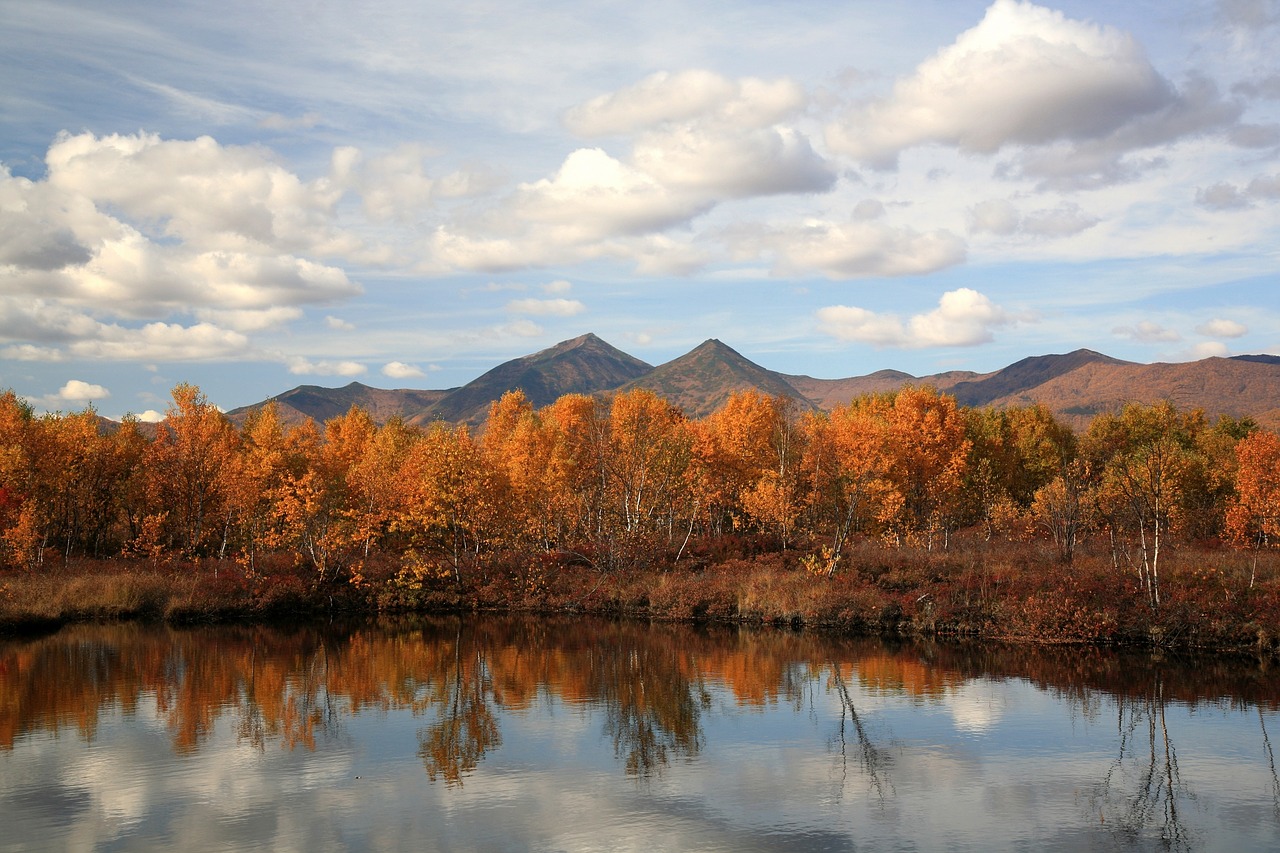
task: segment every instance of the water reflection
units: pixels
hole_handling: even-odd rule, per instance
[[[771,842],[902,848],[1104,848],[1114,842],[1171,849],[1218,847],[1226,830],[1235,846],[1280,841],[1280,784],[1271,741],[1280,693],[1266,664],[1217,658],[1187,661],[1098,650],[837,639],[806,633],[664,626],[586,619],[443,618],[341,628],[236,626],[187,630],[137,625],[82,625],[36,641],[0,643],[0,762],[0,818],[35,833],[97,809],[114,839],[130,838],[156,816],[165,774],[197,772],[219,778],[217,795],[188,779],[200,803],[223,801],[249,845],[271,845],[249,827],[283,824],[263,792],[287,783],[266,776],[274,756],[289,755],[287,784],[366,834],[353,847],[394,846],[383,834],[426,830],[376,821],[387,809],[435,803],[414,821],[440,820],[467,804],[474,785],[489,804],[557,797],[524,805],[545,817],[542,842],[498,846],[590,849],[567,838],[564,816],[588,802],[593,819],[612,813],[620,834],[663,820],[685,828],[678,847],[769,849]],[[465,849],[472,832],[532,832],[533,818],[489,811],[471,821],[431,827]],[[160,732],[178,766],[119,742],[126,732],[139,742]],[[66,733],[85,746],[80,758],[50,758],[67,752]],[[254,790],[243,807],[226,791]],[[628,793],[616,783],[648,780]],[[195,808],[185,799],[165,813]],[[129,777],[124,756],[141,768]]]

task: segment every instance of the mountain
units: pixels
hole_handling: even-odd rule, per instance
[[[1082,430],[1096,414],[1116,412],[1128,402],[1151,404],[1168,400],[1181,409],[1201,408],[1211,420],[1223,415],[1254,418],[1260,424],[1273,428],[1280,427],[1280,360],[1208,358],[1196,362],[1141,364],[1100,360],[1084,364],[1072,371],[1058,375],[1034,387],[1019,390],[991,400],[986,404],[998,406],[1024,405],[1034,401],[1042,402],[1067,423]]]
[[[804,408],[813,408],[815,404],[789,383],[783,375],[760,367],[717,339],[709,339],[686,354],[656,368],[617,390],[624,391],[634,388],[646,388],[678,406],[691,418],[701,417],[718,409],[735,390],[754,389],[767,396],[786,396],[797,400]]]
[[[366,410],[379,424],[396,417],[408,420],[434,405],[451,392],[443,391],[402,389],[392,390],[372,388],[356,381],[340,388],[329,388],[312,385],[299,386],[260,403],[231,410],[226,416],[235,424],[242,425],[249,414],[260,409],[269,402],[275,402],[280,421],[287,426],[300,424],[309,418],[319,424],[346,413],[354,405]]]
[[[919,377],[892,369],[837,380],[776,373],[753,362],[719,340],[709,339],[688,353],[655,368],[615,348],[590,333],[533,354],[505,362],[460,388],[436,391],[375,389],[355,382],[339,389],[305,385],[273,397],[286,424],[309,418],[321,422],[345,413],[355,404],[364,408],[380,423],[397,416],[414,425],[437,421],[482,424],[490,404],[508,390],[520,389],[539,408],[568,393],[605,394],[641,387],[650,389],[681,407],[691,417],[700,417],[720,407],[733,391],[748,388],[796,399],[802,408],[829,410],[865,393],[892,391],[905,385],[930,385],[970,406],[1020,406],[1039,401],[1074,428],[1084,429],[1096,414],[1116,412],[1127,402],[1153,403],[1168,400],[1183,409],[1202,408],[1211,419],[1221,415],[1250,416],[1266,427],[1280,428],[1280,355],[1249,355],[1174,364],[1137,364],[1083,349],[1068,353],[1030,357],[988,374],[954,371]],[[266,401],[228,413],[237,424]]]
[[[860,395],[893,391],[905,385],[930,386],[945,392],[957,383],[973,379],[982,375],[969,371],[953,371],[919,377],[897,370],[885,369],[867,375],[840,379],[819,379],[803,375],[784,375],[787,381],[820,409],[829,410],[837,406],[845,405]]]
[[[972,379],[951,384],[945,389],[962,405],[971,406],[987,405],[996,400],[1019,395],[1040,387],[1051,380],[1068,374],[1087,365],[1101,364],[1115,366],[1131,364],[1087,349],[1079,349],[1064,355],[1049,355],[1025,358],[996,372]]]
[[[653,370],[652,366],[615,348],[593,334],[589,333],[534,354],[503,363],[469,383],[448,393],[426,411],[411,419],[410,423],[424,423],[436,420],[449,422],[478,424],[487,417],[489,405],[510,390],[521,389],[535,407],[542,407],[567,394],[592,394],[617,388]]]

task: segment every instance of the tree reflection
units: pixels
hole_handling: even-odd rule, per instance
[[[615,755],[623,759],[627,774],[647,776],[666,765],[672,754],[688,757],[696,756],[701,748],[701,713],[710,706],[710,695],[700,679],[691,680],[672,648],[629,645],[604,646],[599,650],[600,694],[606,713],[605,733],[612,737]]]
[[[892,783],[887,774],[891,761],[891,753],[875,745],[869,736],[852,698],[839,664],[833,661],[830,666],[831,677],[830,682],[834,686],[841,705],[841,713],[838,733],[843,774],[847,781],[848,759],[847,724],[852,726],[856,741],[855,754],[859,769],[866,777],[878,800],[882,803],[893,793]]]
[[[1177,753],[1168,732],[1163,678],[1157,672],[1146,695],[1117,697],[1117,723],[1119,735],[1119,753],[1100,785],[1097,794],[1099,811],[1103,821],[1111,812],[1111,824],[1120,833],[1131,838],[1139,838],[1151,827],[1158,827],[1162,844],[1167,848],[1177,850],[1191,849],[1192,841],[1180,815],[1180,802],[1194,797],[1184,784],[1178,766]]]
[[[443,779],[447,785],[462,785],[463,776],[474,771],[486,752],[501,746],[502,740],[494,709],[493,689],[484,649],[474,642],[464,645],[463,627],[459,622],[453,642],[451,670],[433,684],[436,694],[432,703],[437,720],[419,733],[419,754],[430,780]]]
[[[1273,812],[1278,820],[1280,820],[1280,778],[1277,774],[1275,758],[1266,728],[1264,715],[1262,708],[1258,706],[1257,710],[1263,745],[1272,781]]]
[[[25,732],[73,730],[90,742],[96,737],[102,713],[115,709],[127,715],[154,712],[168,733],[172,750],[185,754],[200,750],[220,724],[248,747],[320,750],[341,732],[344,720],[368,710],[406,712],[421,719],[416,748],[428,778],[456,787],[502,744],[502,719],[540,702],[558,702],[599,718],[621,769],[642,779],[704,749],[704,721],[714,697],[748,708],[786,703],[799,710],[814,687],[824,684],[841,709],[835,737],[844,774],[861,773],[881,801],[896,796],[891,772],[897,754],[873,739],[861,696],[902,696],[913,702],[940,702],[972,679],[1020,678],[1071,700],[1092,720],[1116,697],[1122,735],[1119,755],[1095,793],[1103,819],[1121,832],[1139,833],[1158,826],[1171,845],[1182,843],[1185,792],[1165,718],[1165,704],[1230,701],[1259,714],[1262,748],[1270,772],[1276,816],[1280,819],[1280,783],[1263,710],[1274,711],[1280,689],[1267,669],[1213,659],[1182,667],[1095,649],[1051,649],[985,644],[888,644],[872,639],[837,639],[806,632],[705,629],[588,619],[460,618],[451,616],[336,629],[234,626],[186,630],[140,625],[82,625],[33,641],[0,643],[0,750],[10,749]]]

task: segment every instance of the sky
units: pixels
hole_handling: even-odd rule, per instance
[[[0,382],[41,410],[159,418],[176,383],[193,383],[224,410],[254,403],[302,384],[441,389],[462,385],[502,362],[589,332],[656,366],[716,337],[767,369],[833,379],[893,368],[921,376],[952,369],[992,371],[1024,357],[1087,348],[1141,363],[1280,351],[1280,0],[973,2],[966,0],[649,0],[559,0],[191,2],[0,0]]]

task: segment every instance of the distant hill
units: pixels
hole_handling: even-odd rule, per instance
[[[434,405],[451,392],[442,390],[380,389],[353,382],[340,388],[329,388],[311,385],[300,386],[259,403],[232,410],[226,414],[234,424],[242,425],[249,414],[274,401],[282,424],[290,426],[299,424],[310,418],[318,424],[347,413],[354,405],[364,409],[380,424],[396,417],[408,420]]]
[[[1030,388],[1017,390],[986,402],[998,406],[1024,405],[1034,401],[1041,402],[1077,429],[1082,429],[1098,414],[1116,412],[1128,402],[1152,404],[1168,400],[1181,409],[1203,409],[1211,419],[1225,414],[1234,417],[1250,416],[1261,424],[1274,428],[1280,427],[1280,360],[1207,358],[1196,362],[1143,364],[1109,361],[1093,361]]]
[[[969,406],[1016,406],[1039,402],[1079,430],[1099,413],[1118,411],[1127,402],[1153,403],[1168,399],[1183,409],[1202,408],[1212,419],[1220,415],[1249,416],[1266,426],[1280,429],[1280,355],[1250,355],[1175,364],[1135,364],[1083,349],[1068,353],[1030,357],[988,374],[954,371],[919,377],[891,369],[837,380],[778,373],[753,362],[719,340],[709,339],[688,353],[655,368],[589,333],[533,354],[502,363],[465,386],[446,390],[381,390],[354,382],[341,388],[302,386],[273,397],[286,424],[309,418],[321,422],[345,413],[354,405],[367,409],[379,423],[397,416],[414,425],[436,421],[482,424],[490,404],[508,390],[520,389],[539,408],[568,393],[607,394],[639,387],[650,389],[682,408],[691,417],[701,417],[719,408],[735,390],[751,388],[770,396],[781,395],[795,399],[803,408],[829,410],[865,393],[892,391],[906,385],[931,385]],[[229,415],[237,424],[265,402],[232,411]]]
[[[646,388],[678,406],[690,417],[702,417],[720,408],[734,391],[754,389],[767,396],[783,396],[795,399],[808,408],[815,408],[814,404],[782,375],[759,366],[718,340],[710,339],[683,356],[658,367],[618,389],[623,392],[635,388]]]
[[[1048,355],[1025,358],[1001,370],[978,378],[955,382],[947,387],[947,392],[953,395],[961,405],[980,406],[990,404],[996,400],[1017,395],[1042,386],[1051,380],[1071,373],[1084,366],[1098,364],[1117,366],[1131,364],[1087,349],[1079,349],[1064,355]]]
[[[535,407],[546,406],[568,393],[591,394],[614,389],[652,371],[652,366],[613,347],[595,335],[588,333],[534,354],[503,363],[471,382],[450,392],[411,422],[422,423],[437,420],[449,422],[478,424],[486,418],[490,404],[509,390],[521,390]]]

